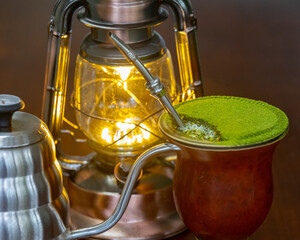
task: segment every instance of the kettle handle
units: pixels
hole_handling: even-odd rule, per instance
[[[130,171],[128,176],[120,198],[118,203],[111,217],[106,220],[100,224],[86,228],[75,230],[69,230],[64,233],[63,239],[67,240],[71,240],[79,238],[84,238],[102,233],[113,227],[121,218],[125,211],[128,205],[133,189],[134,189],[136,180],[139,178],[140,172],[148,159],[161,154],[162,153],[166,153],[180,151],[181,149],[177,146],[173,144],[169,143],[162,143],[151,148],[146,151],[141,155],[137,159],[133,165]]]

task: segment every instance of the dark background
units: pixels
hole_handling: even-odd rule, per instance
[[[300,116],[299,112],[300,104],[300,0],[253,0],[249,1],[233,0],[191,0],[198,20],[198,37],[200,58],[205,91],[205,95],[230,95],[246,97],[265,101],[280,108],[286,112],[290,120],[290,129],[289,133],[279,146],[275,154],[273,165],[275,191],[273,205],[269,215],[264,223],[250,239],[257,240],[295,240],[300,239],[300,166],[299,158],[300,150]],[[47,27],[55,0],[42,0],[8,1],[0,0],[0,93],[6,93],[18,95],[26,102],[26,111],[34,114],[40,117],[42,105],[45,67],[47,48]],[[71,59],[69,77],[73,77],[75,59],[81,40],[88,30],[75,17],[73,27]],[[172,53],[175,66],[177,66],[171,17],[157,29],[166,41]],[[193,239],[189,235],[185,239]],[[70,82],[69,89],[73,86]]]

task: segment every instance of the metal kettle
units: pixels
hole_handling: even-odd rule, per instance
[[[16,96],[0,94],[0,99],[0,239],[12,240],[71,239],[83,238],[101,233],[114,226],[122,216],[127,206],[136,181],[146,159],[137,160],[129,174],[121,196],[119,201],[112,216],[102,223],[98,225],[87,228],[74,230],[70,230],[69,213],[69,202],[67,194],[62,183],[62,173],[61,168],[56,158],[54,141],[46,125],[38,118],[31,114],[18,111],[24,107],[23,101]]]

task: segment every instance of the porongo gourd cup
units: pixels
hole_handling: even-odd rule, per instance
[[[177,159],[173,182],[173,189],[176,208],[180,216],[187,227],[198,239],[209,240],[240,240],[245,239],[253,233],[262,223],[266,217],[272,204],[273,192],[272,167],[272,159],[275,149],[279,142],[285,135],[288,129],[288,120],[285,114],[277,108],[263,102],[243,98],[215,96],[213,97],[205,97],[179,104],[176,109],[187,125],[192,122],[202,126],[201,129],[178,129],[167,114],[163,114],[159,121],[159,127],[169,142],[154,147],[141,155],[138,161],[143,161],[156,155],[168,152],[177,152]]]

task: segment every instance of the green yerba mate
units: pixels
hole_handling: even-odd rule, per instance
[[[262,101],[258,101],[245,98],[222,96],[211,96],[209,97],[204,97],[182,103],[175,106],[177,111],[185,123],[185,127],[177,129],[183,135],[190,138],[197,139],[201,141],[210,142],[217,145],[242,146],[256,144],[270,141],[286,132],[288,127],[288,117],[279,109]]]
[[[221,135],[216,128],[216,127],[209,124],[205,121],[203,119],[199,119],[185,116],[186,115],[181,115],[181,119],[183,120],[185,126],[183,127],[177,128],[185,135],[196,139],[203,140],[214,141],[218,141],[222,140],[222,136]]]

